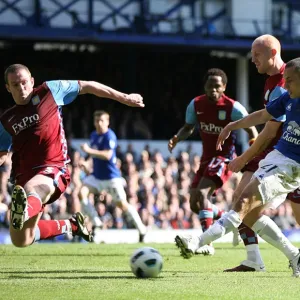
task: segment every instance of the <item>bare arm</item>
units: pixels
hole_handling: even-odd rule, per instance
[[[8,152],[6,151],[0,151],[0,166],[3,165],[6,160],[8,156]]]
[[[86,143],[81,145],[81,149],[88,154],[93,157],[98,158],[104,160],[110,160],[113,154],[113,150],[110,149],[106,150],[100,150],[94,149],[89,146]]]
[[[280,122],[271,121],[267,122],[264,128],[260,134],[258,136],[250,148],[248,148],[245,152],[235,159],[229,164],[229,169],[234,172],[238,172],[252,159],[268,147],[268,146],[271,142],[276,136],[277,132],[280,127],[282,123]]]
[[[176,147],[177,143],[183,140],[185,140],[193,133],[195,126],[196,125],[192,124],[185,123],[185,125],[181,128],[179,130],[176,135],[175,135],[169,140],[168,147],[169,151],[172,152],[172,150]]]
[[[255,126],[251,126],[250,128],[244,128],[244,130],[248,133],[249,139],[249,140],[254,139],[256,139],[258,135],[258,134],[257,130]]]
[[[92,94],[98,97],[109,98],[117,101],[121,103],[129,106],[140,107],[144,107],[143,99],[141,95],[137,94],[126,94],[118,91],[112,88],[95,81],[80,81],[80,85],[81,89],[79,94]]]
[[[219,136],[216,147],[217,150],[221,150],[225,140],[229,137],[231,131],[236,130],[242,128],[249,128],[256,125],[265,123],[273,118],[273,116],[268,113],[266,109],[261,110],[253,113],[237,121],[229,123],[222,131]]]

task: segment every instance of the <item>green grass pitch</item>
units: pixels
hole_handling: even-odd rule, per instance
[[[153,299],[157,300],[164,299],[231,299],[264,299],[300,299],[300,278],[292,278],[287,259],[277,250],[265,244],[261,244],[261,250],[268,272],[260,273],[222,273],[223,268],[235,266],[245,258],[244,248],[240,246],[235,248],[228,244],[215,244],[216,254],[212,257],[196,256],[189,260],[185,260],[180,257],[178,249],[172,244],[153,244],[149,245],[159,250],[164,259],[163,271],[157,279],[138,279],[130,272],[129,259],[134,250],[144,245],[142,244],[99,245],[91,244],[58,244],[37,244],[25,249],[20,249],[5,245],[0,246],[0,300],[27,299],[60,299],[82,299],[86,300],[101,299]]]

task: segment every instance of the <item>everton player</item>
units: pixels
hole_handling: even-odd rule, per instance
[[[26,66],[19,64],[14,64],[7,68],[4,75],[7,90],[12,96],[16,105],[6,111],[0,118],[0,163],[2,164],[6,157],[9,150],[12,149],[12,171],[15,182],[15,186],[12,193],[12,198],[10,220],[10,232],[12,243],[18,247],[24,247],[30,245],[35,241],[50,238],[68,232],[79,236],[88,241],[92,241],[92,236],[84,224],[84,218],[81,213],[77,213],[69,220],[40,220],[43,206],[56,200],[65,190],[70,181],[67,165],[69,161],[67,154],[67,144],[62,123],[61,106],[69,104],[80,94],[92,94],[100,97],[109,98],[130,106],[144,107],[143,98],[137,94],[124,94],[97,82],[89,81],[66,81],[62,80],[48,81],[34,88],[34,79]]]
[[[203,231],[206,231],[212,224],[214,219],[218,218],[223,214],[216,206],[210,202],[210,197],[216,189],[220,188],[228,179],[231,173],[228,169],[227,165],[230,160],[232,160],[235,153],[235,135],[232,133],[221,151],[215,149],[215,145],[218,135],[225,126],[232,121],[238,120],[248,115],[246,109],[238,102],[228,97],[224,94],[227,83],[227,77],[223,70],[217,69],[210,69],[205,76],[204,83],[205,95],[198,96],[191,101],[186,110],[186,121],[184,126],[180,129],[176,135],[171,138],[168,145],[169,151],[173,150],[177,143],[189,137],[197,124],[203,145],[203,153],[201,159],[200,167],[194,179],[191,187],[190,204],[191,210],[195,213],[199,215]],[[197,250],[197,254],[214,255],[214,249],[212,245],[207,245]],[[244,129],[248,132],[251,141],[257,136],[257,132],[255,128]]]
[[[81,149],[93,158],[93,170],[92,174],[86,177],[83,182],[83,186],[81,189],[81,197],[83,206],[87,214],[92,217],[94,216],[94,211],[89,204],[89,200],[88,196],[89,192],[96,194],[104,190],[110,193],[114,202],[119,206],[127,218],[132,220],[139,232],[141,243],[146,233],[146,228],[141,219],[135,207],[128,203],[126,194],[124,188],[124,180],[121,176],[120,171],[116,165],[117,157],[116,158],[117,138],[113,130],[109,128],[109,114],[104,111],[94,111],[94,125],[96,130],[92,132],[90,139],[90,146],[86,143],[81,145]]]
[[[230,132],[237,129],[265,123],[271,119],[286,115],[286,121],[283,126],[283,132],[280,139],[273,150],[259,163],[259,168],[254,174],[251,180],[241,194],[238,200],[234,205],[232,210],[222,217],[205,232],[200,237],[182,236],[175,236],[176,244],[180,247],[182,255],[189,259],[196,250],[196,249],[217,239],[238,227],[242,221],[256,232],[264,239],[283,252],[289,260],[293,273],[293,277],[300,277],[300,253],[279,230],[278,235],[275,229],[272,235],[266,235],[265,229],[266,225],[261,216],[261,212],[267,208],[276,208],[285,201],[288,193],[292,192],[300,186],[300,152],[299,148],[300,142],[300,120],[298,112],[300,108],[300,57],[288,62],[284,71],[285,87],[288,91],[275,100],[268,103],[266,108],[250,115],[240,120],[228,124],[222,131],[219,136],[216,148],[221,150],[226,139],[230,136]]]
[[[266,81],[264,90],[265,104],[275,99],[285,92],[283,73],[285,68],[285,64],[281,57],[281,47],[280,43],[274,36],[268,35],[263,35],[254,40],[252,47],[252,62],[256,65],[257,69],[260,74],[268,74],[269,76]],[[268,122],[252,146],[240,156],[233,160],[229,165],[229,169],[235,172],[242,170],[244,173],[241,181],[234,194],[234,202],[237,200],[241,193],[249,182],[253,174],[258,168],[259,161],[263,159],[268,153],[272,151],[274,146],[280,137],[282,132],[282,125],[285,120],[285,116],[281,116]],[[257,234],[250,228],[243,223],[239,227],[239,231],[245,245],[247,253],[247,258],[238,266],[224,271],[228,272],[244,272],[265,271],[265,267],[259,250]],[[300,199],[298,190],[289,194],[288,198],[291,202],[292,210],[299,224],[300,219]],[[267,216],[262,216],[258,222],[265,222],[264,234],[274,236],[274,229],[279,235],[279,230],[276,224]]]

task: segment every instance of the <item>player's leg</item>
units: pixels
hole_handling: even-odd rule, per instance
[[[196,197],[200,209],[199,213],[199,217],[203,233],[210,228],[214,221],[214,216],[213,205],[209,199],[213,193],[216,189],[216,185],[214,181],[209,178],[203,177],[200,181],[197,188]],[[208,244],[210,245],[205,245],[196,250],[196,254],[210,255],[214,255],[215,250],[212,244]]]
[[[133,205],[132,205],[128,203],[126,193],[124,187],[124,183],[122,178],[115,178],[111,180],[102,181],[103,186],[105,190],[108,190],[116,204],[121,209],[124,214],[128,219],[132,220],[135,226],[139,232],[139,242],[143,242],[147,230],[145,225],[143,223],[138,212]]]
[[[287,198],[291,201],[290,202],[293,212],[295,218],[298,224],[300,224],[300,190],[298,189],[294,192],[289,194]]]
[[[263,207],[260,198],[260,194],[258,189],[259,181],[255,178],[248,184],[242,193],[239,200],[235,205],[234,209],[225,214],[217,221],[205,232],[199,237],[191,237],[177,236],[175,240],[177,245],[181,250],[182,256],[189,259],[198,248],[208,244],[221,237],[228,233],[239,226],[242,222],[242,220],[248,212],[252,209],[256,207]]]
[[[300,277],[300,254],[298,249],[292,245],[274,222],[272,228],[268,222],[264,222],[266,218],[265,216],[260,216],[262,211],[267,208],[275,208],[285,201],[287,194],[297,188],[300,182],[300,176],[295,176],[295,162],[284,156],[279,152],[275,150],[260,162],[260,168],[255,172],[254,177],[244,190],[233,210],[223,217],[207,231],[199,237],[199,239],[191,237],[176,237],[176,244],[180,247],[182,255],[186,258],[190,258],[197,247],[203,243],[208,243],[230,231],[231,227],[235,227],[240,225],[242,218],[247,226],[252,228],[256,232],[264,239],[282,251],[288,259],[293,270],[293,276]],[[262,205],[261,198],[265,204]]]
[[[13,244],[18,247],[24,247],[30,245],[35,241],[48,238],[67,233],[79,235],[87,240],[91,241],[92,238],[84,224],[84,219],[81,214],[77,214],[68,220],[40,220],[40,217],[43,205],[48,202],[53,195],[57,199],[61,193],[61,187],[66,182],[59,177],[60,172],[56,172],[57,176],[52,177],[46,172],[50,176],[47,176],[40,174],[35,175],[24,184],[24,188],[18,185],[15,186],[12,195],[12,201],[10,231]]]
[[[264,264],[259,250],[257,234],[250,228],[246,224],[242,223],[238,228],[241,237],[243,241],[246,248],[247,254],[247,259],[242,262],[239,266],[230,269],[226,269],[225,272],[248,272],[261,271],[265,271]],[[233,203],[237,202],[240,196],[247,185],[251,180],[253,173],[249,171],[245,171],[240,182],[235,191],[233,197]]]
[[[92,223],[93,227],[96,228],[101,228],[103,225],[101,220],[99,217],[94,205],[90,202],[89,197],[89,193],[98,194],[99,192],[100,184],[100,180],[97,180],[93,175],[89,175],[91,176],[86,177],[83,182],[83,186],[80,188],[79,197],[81,202],[81,206],[83,213],[87,215]]]

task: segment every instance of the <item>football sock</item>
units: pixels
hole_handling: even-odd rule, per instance
[[[289,240],[285,237],[277,225],[268,217],[264,215],[263,215],[256,221],[252,228],[257,234],[267,242],[269,243],[278,249],[290,260],[294,259],[297,255],[298,255],[299,251],[296,247],[291,244]]]
[[[213,215],[213,219],[216,220],[217,220],[222,217],[222,215],[226,212],[223,210],[218,208],[216,205],[212,204]]]
[[[213,220],[214,214],[212,209],[208,208],[207,209],[201,210],[199,213],[199,217],[202,228],[203,233],[204,232],[213,224]]]
[[[96,210],[94,204],[93,206],[89,200],[90,199],[84,199],[81,201],[82,209],[83,213],[88,216],[91,221],[93,226],[100,227],[104,226],[103,225],[103,223],[98,215],[97,211]]]
[[[35,232],[35,241],[47,239],[67,233],[72,233],[72,223],[68,220],[40,220],[37,225]],[[77,230],[77,226],[73,225],[75,230],[76,231]]]
[[[247,254],[247,260],[248,260],[255,263],[259,265],[264,265],[259,249],[257,235],[253,230],[243,223],[238,227],[239,231],[241,238],[242,238],[246,248]]]
[[[25,221],[37,215],[41,212],[42,207],[42,203],[41,199],[38,194],[34,193],[29,193],[27,196],[27,210],[25,214]]]
[[[136,209],[132,205],[128,204],[128,209],[123,213],[127,216],[126,217],[132,220],[135,226],[138,230],[140,234],[146,234],[146,228],[144,224],[143,224],[141,219]]]
[[[207,230],[199,237],[200,242],[200,246],[203,246],[209,244],[215,240],[223,236],[239,226],[241,224],[241,220],[239,214],[232,210],[227,213],[226,213],[218,220]]]

